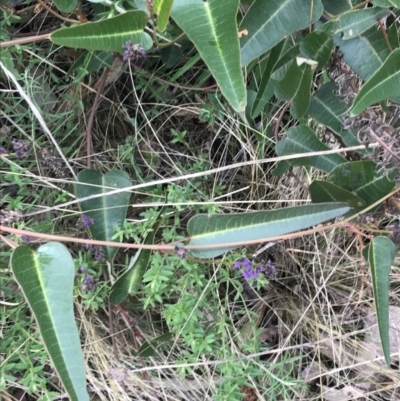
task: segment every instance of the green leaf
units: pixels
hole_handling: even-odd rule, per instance
[[[221,244],[231,244],[220,248],[194,249],[190,251],[195,257],[204,258],[213,258],[237,247],[233,244],[236,242],[258,240],[265,240],[270,237],[281,235],[308,228],[339,216],[349,211],[349,207],[345,204],[333,203],[310,205],[304,205],[276,210],[236,214],[217,214],[211,215],[199,214],[191,218],[188,223],[188,232],[191,237],[189,246],[203,246]]]
[[[174,0],[154,0],[153,3],[153,9],[154,11],[157,15],[157,29],[161,32],[165,30],[168,23],[170,13]]]
[[[377,24],[378,18],[384,18],[389,14],[389,10],[377,7],[372,8],[367,8],[360,10],[356,10],[346,13],[339,18],[340,31],[343,32],[343,39],[345,40],[350,39],[356,36],[361,34],[367,30],[371,27]]]
[[[307,113],[318,122],[327,127],[342,138],[343,141],[346,146],[353,146],[360,145],[356,134],[349,130],[345,130],[341,127],[343,122],[342,115],[346,112],[347,108],[342,98],[335,95],[338,88],[336,84],[332,82],[325,83],[311,99],[310,105]],[[360,150],[359,153],[364,154],[369,154],[372,152],[368,150]]]
[[[334,39],[335,43],[343,54],[343,59],[352,69],[358,75],[365,80],[369,79],[382,64],[390,53],[385,39],[380,30],[375,27],[371,27],[370,29],[352,39],[344,40],[335,35]],[[390,43],[395,43],[398,35],[396,29],[388,29],[387,32]]]
[[[375,0],[373,1],[374,5],[381,7],[392,7],[392,4],[387,0]]]
[[[239,42],[236,21],[236,14],[240,0],[210,0],[206,1],[200,0],[175,0],[171,13],[172,17],[193,43],[218,84],[222,93],[236,112],[244,112],[246,104],[246,92],[240,62]]]
[[[301,126],[292,127],[288,130],[286,138],[278,142],[275,147],[275,151],[278,156],[282,156],[292,154],[304,153],[327,150],[331,150],[328,146],[322,143],[311,129],[304,125],[299,125]],[[326,172],[329,172],[339,165],[348,161],[342,156],[338,154],[332,154],[330,155],[313,156],[306,159],[308,159],[306,163],[302,163],[302,165],[306,164]],[[288,160],[289,163],[294,164],[294,160]]]
[[[140,44],[146,50],[150,49],[153,44],[151,37],[143,31],[147,23],[148,18],[145,12],[136,10],[127,12],[121,15],[97,22],[87,23],[69,28],[64,28],[54,32],[50,35],[50,39],[56,44],[74,48],[82,48],[90,50],[96,50],[122,52],[122,47],[124,43],[130,40],[134,44]]]
[[[395,185],[394,181],[391,178],[384,174],[379,173],[379,167],[372,161],[367,160],[363,161],[354,161],[341,164],[331,171],[328,177],[328,181],[346,190],[355,194],[366,202],[366,206],[369,206],[378,201],[392,191]]]
[[[131,262],[126,272],[124,272],[112,286],[110,297],[110,302],[113,304],[119,304],[123,302],[128,295],[135,295],[142,284],[142,280],[150,260],[152,250],[146,249],[138,249],[135,255],[131,260]],[[144,244],[149,245],[154,244],[154,238],[162,222],[162,216],[163,208],[159,213],[151,232],[147,235]]]
[[[130,197],[130,192],[122,192],[116,195],[99,197],[81,202],[79,205],[82,212],[94,220],[94,224],[90,228],[90,233],[96,240],[111,241],[116,232],[115,228],[121,228],[126,217],[127,209]],[[110,171],[103,175],[95,170],[85,169],[78,174],[78,181],[76,184],[76,193],[78,198],[83,198],[92,195],[106,193],[113,189],[130,187],[132,185],[128,175],[121,171]],[[110,260],[114,257],[118,248],[108,246],[105,247],[107,256]]]
[[[59,243],[51,242],[39,247],[38,251],[34,251],[27,246],[20,246],[14,250],[11,259],[11,268],[17,281],[21,288],[39,327],[41,335],[47,350],[62,382],[72,401],[88,401],[89,399],[86,389],[85,366],[73,309],[73,289],[75,273],[74,263],[70,254],[66,247]]]
[[[322,2],[326,11],[335,16],[345,12],[346,11],[352,8],[352,4],[351,0],[322,0]]]
[[[76,8],[77,4],[77,0],[54,0],[55,5],[56,5],[59,10],[65,13],[69,13],[73,11]]]
[[[290,35],[294,32],[308,27],[319,19],[323,12],[323,8],[321,0],[316,0],[312,1],[306,0],[255,0],[243,19],[240,25],[240,31],[247,30],[248,34],[241,37],[240,41],[242,60],[242,66],[247,65],[253,60],[260,56],[280,42],[284,38]]]
[[[268,84],[270,81],[272,72],[274,71],[274,67],[290,45],[289,39],[285,39],[276,45],[271,51],[269,55],[268,60],[263,71],[260,83],[259,88],[252,110],[252,117],[255,118],[260,115],[262,110],[268,101],[274,94],[274,87],[271,85],[269,85],[270,89],[271,90],[267,91]]]
[[[400,47],[391,53],[384,63],[366,83],[364,84],[354,100],[353,106],[350,112],[350,116],[355,116],[359,114],[372,104],[376,103],[389,98],[395,98],[400,96]]]
[[[306,113],[310,102],[310,93],[313,73],[310,65],[304,64],[299,66],[296,60],[293,60],[283,79],[276,84],[275,89],[275,95],[280,100],[287,101],[291,101],[290,113],[294,118],[299,119]]]
[[[314,180],[309,187],[311,198],[313,203],[338,202],[342,202],[347,203],[350,207],[355,208],[360,208],[365,206],[365,201],[359,197],[348,191],[338,186],[327,181]]]
[[[301,53],[303,56],[317,61],[320,69],[328,62],[331,55],[333,48],[333,40],[331,35],[323,29],[319,29],[307,35],[301,43],[300,45]]]
[[[389,323],[389,277],[391,266],[396,254],[396,249],[394,243],[386,237],[380,236],[374,238],[366,250],[368,253],[368,262],[371,268],[374,296],[376,307],[378,324],[382,347],[386,362],[389,368],[391,363],[390,356]]]

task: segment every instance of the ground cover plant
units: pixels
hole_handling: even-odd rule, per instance
[[[140,0],[118,1],[37,0],[15,1],[0,0],[1,21],[0,100],[0,300],[1,309],[0,394],[6,400],[351,400],[390,400],[399,398],[399,276],[397,252],[399,216],[400,83],[399,0],[352,1],[308,0]]]

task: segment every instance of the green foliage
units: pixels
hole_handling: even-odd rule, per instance
[[[73,261],[68,251],[62,244],[50,242],[42,246],[34,253],[28,246],[19,246],[13,253],[11,260],[11,268],[37,321],[45,345],[61,379],[72,401],[84,401],[89,399],[86,389],[85,370],[79,340],[79,336],[74,317],[72,298],[75,271]]]
[[[14,46],[1,51],[0,82],[12,88],[0,94],[2,125],[12,121],[13,134],[0,131],[0,223],[45,234],[59,232],[72,238],[88,234],[98,240],[154,245],[164,242],[172,247],[166,252],[138,249],[133,259],[111,246],[106,247],[107,261],[97,260],[95,246],[74,249],[75,263],[64,246],[50,242],[36,250],[23,244],[11,256],[12,270],[38,323],[45,348],[27,316],[28,308],[15,304],[7,312],[10,326],[3,338],[8,359],[0,372],[0,388],[5,388],[7,380],[48,398],[56,396],[42,374],[48,352],[72,400],[87,400],[83,360],[73,314],[73,297],[92,313],[104,308],[108,302],[120,305],[135,301],[142,309],[155,310],[162,323],[136,352],[135,356],[156,358],[178,341],[182,359],[176,363],[196,363],[200,360],[227,361],[213,365],[213,375],[220,376],[213,399],[219,400],[242,400],[244,387],[256,390],[266,399],[294,399],[301,384],[296,378],[299,357],[283,353],[282,360],[273,362],[258,357],[236,358],[270,349],[258,340],[263,330],[244,295],[245,285],[260,292],[269,286],[267,274],[260,271],[260,279],[243,280],[235,265],[250,248],[235,254],[236,242],[257,241],[311,227],[340,216],[352,218],[374,204],[373,214],[396,186],[399,174],[398,154],[400,81],[399,0],[375,0],[365,7],[361,1],[339,0],[255,0],[251,2],[211,0],[165,0],[121,2],[90,1],[93,22],[87,22],[75,0],[54,0],[56,8],[77,18],[73,24],[62,16],[64,26],[50,34],[51,44]],[[386,361],[389,365],[389,272],[396,246],[385,236],[386,215],[370,232],[378,232],[364,252],[371,269],[381,340]],[[82,125],[76,116],[83,116],[90,101],[87,88],[102,92],[98,74],[110,70],[113,78],[104,85],[113,94],[103,98],[102,110],[118,109],[112,122],[98,112],[97,129],[108,126],[100,154],[93,157],[95,169],[83,171],[79,163]],[[259,208],[260,174],[272,178],[296,173],[300,168],[311,178],[307,188],[313,204],[265,211]],[[27,22],[22,13],[16,14],[2,6],[1,41],[6,41]],[[21,302],[21,297],[10,289],[6,262],[11,252],[0,252],[0,266],[8,284],[1,283],[1,291],[14,302]],[[7,212],[42,212],[47,213],[41,221],[8,222]],[[247,177],[246,162],[273,156],[282,158],[273,171],[257,164]],[[92,222],[88,230],[77,230],[72,216],[78,213],[76,204]],[[66,47],[80,50],[60,68],[51,56],[65,57]],[[306,153],[327,151],[356,145],[358,150],[303,157]],[[180,368],[182,374],[210,374],[201,366]],[[19,133],[31,139],[30,147],[6,139]],[[224,163],[234,165],[244,154],[237,181]],[[56,148],[57,156],[42,156],[49,137]],[[1,191],[11,184],[17,187],[16,196],[4,195]],[[67,161],[71,175],[61,172],[57,159]],[[239,316],[245,316],[250,325],[239,333]],[[192,249],[187,258],[185,244],[216,247]],[[382,146],[376,154],[367,144],[377,141]],[[43,167],[53,172],[51,179],[42,180]],[[230,210],[219,201],[229,197],[234,205]],[[170,105],[176,115],[164,115],[164,104]],[[64,186],[73,181],[78,201],[70,189]],[[109,196],[109,190],[134,188]],[[244,210],[244,200],[250,213],[235,213],[237,208]],[[115,78],[129,70],[129,80]],[[127,209],[132,199],[139,211]],[[218,127],[230,127],[228,136]],[[251,188],[242,192],[243,181]],[[241,304],[232,312],[232,302]],[[167,149],[165,160],[158,154]],[[120,52],[128,68],[122,67]],[[184,122],[191,113],[191,124]]]

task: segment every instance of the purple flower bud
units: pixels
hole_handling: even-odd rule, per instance
[[[78,219],[78,224],[85,228],[89,228],[95,223],[95,219],[94,219],[89,216],[85,214],[82,214],[79,220]]]
[[[123,61],[131,61],[129,60],[136,61],[136,62],[142,58],[145,57],[146,53],[142,47],[141,44],[134,44],[129,40],[121,47],[124,51],[123,56]]]
[[[183,247],[175,246],[175,256],[179,257],[179,258],[183,259],[187,258],[188,254],[188,250],[187,249]]]
[[[8,153],[6,149],[4,147],[0,147],[0,155],[3,155]]]
[[[17,158],[22,157],[27,155],[29,150],[29,143],[28,145],[25,141],[19,140],[12,140],[12,145],[15,152],[15,155]]]

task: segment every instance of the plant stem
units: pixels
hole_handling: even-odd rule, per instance
[[[50,13],[59,19],[70,23],[79,23],[77,24],[81,23],[77,20],[68,19],[68,18],[62,16],[55,11],[50,7],[42,0],[37,0],[41,6],[47,10]]]

